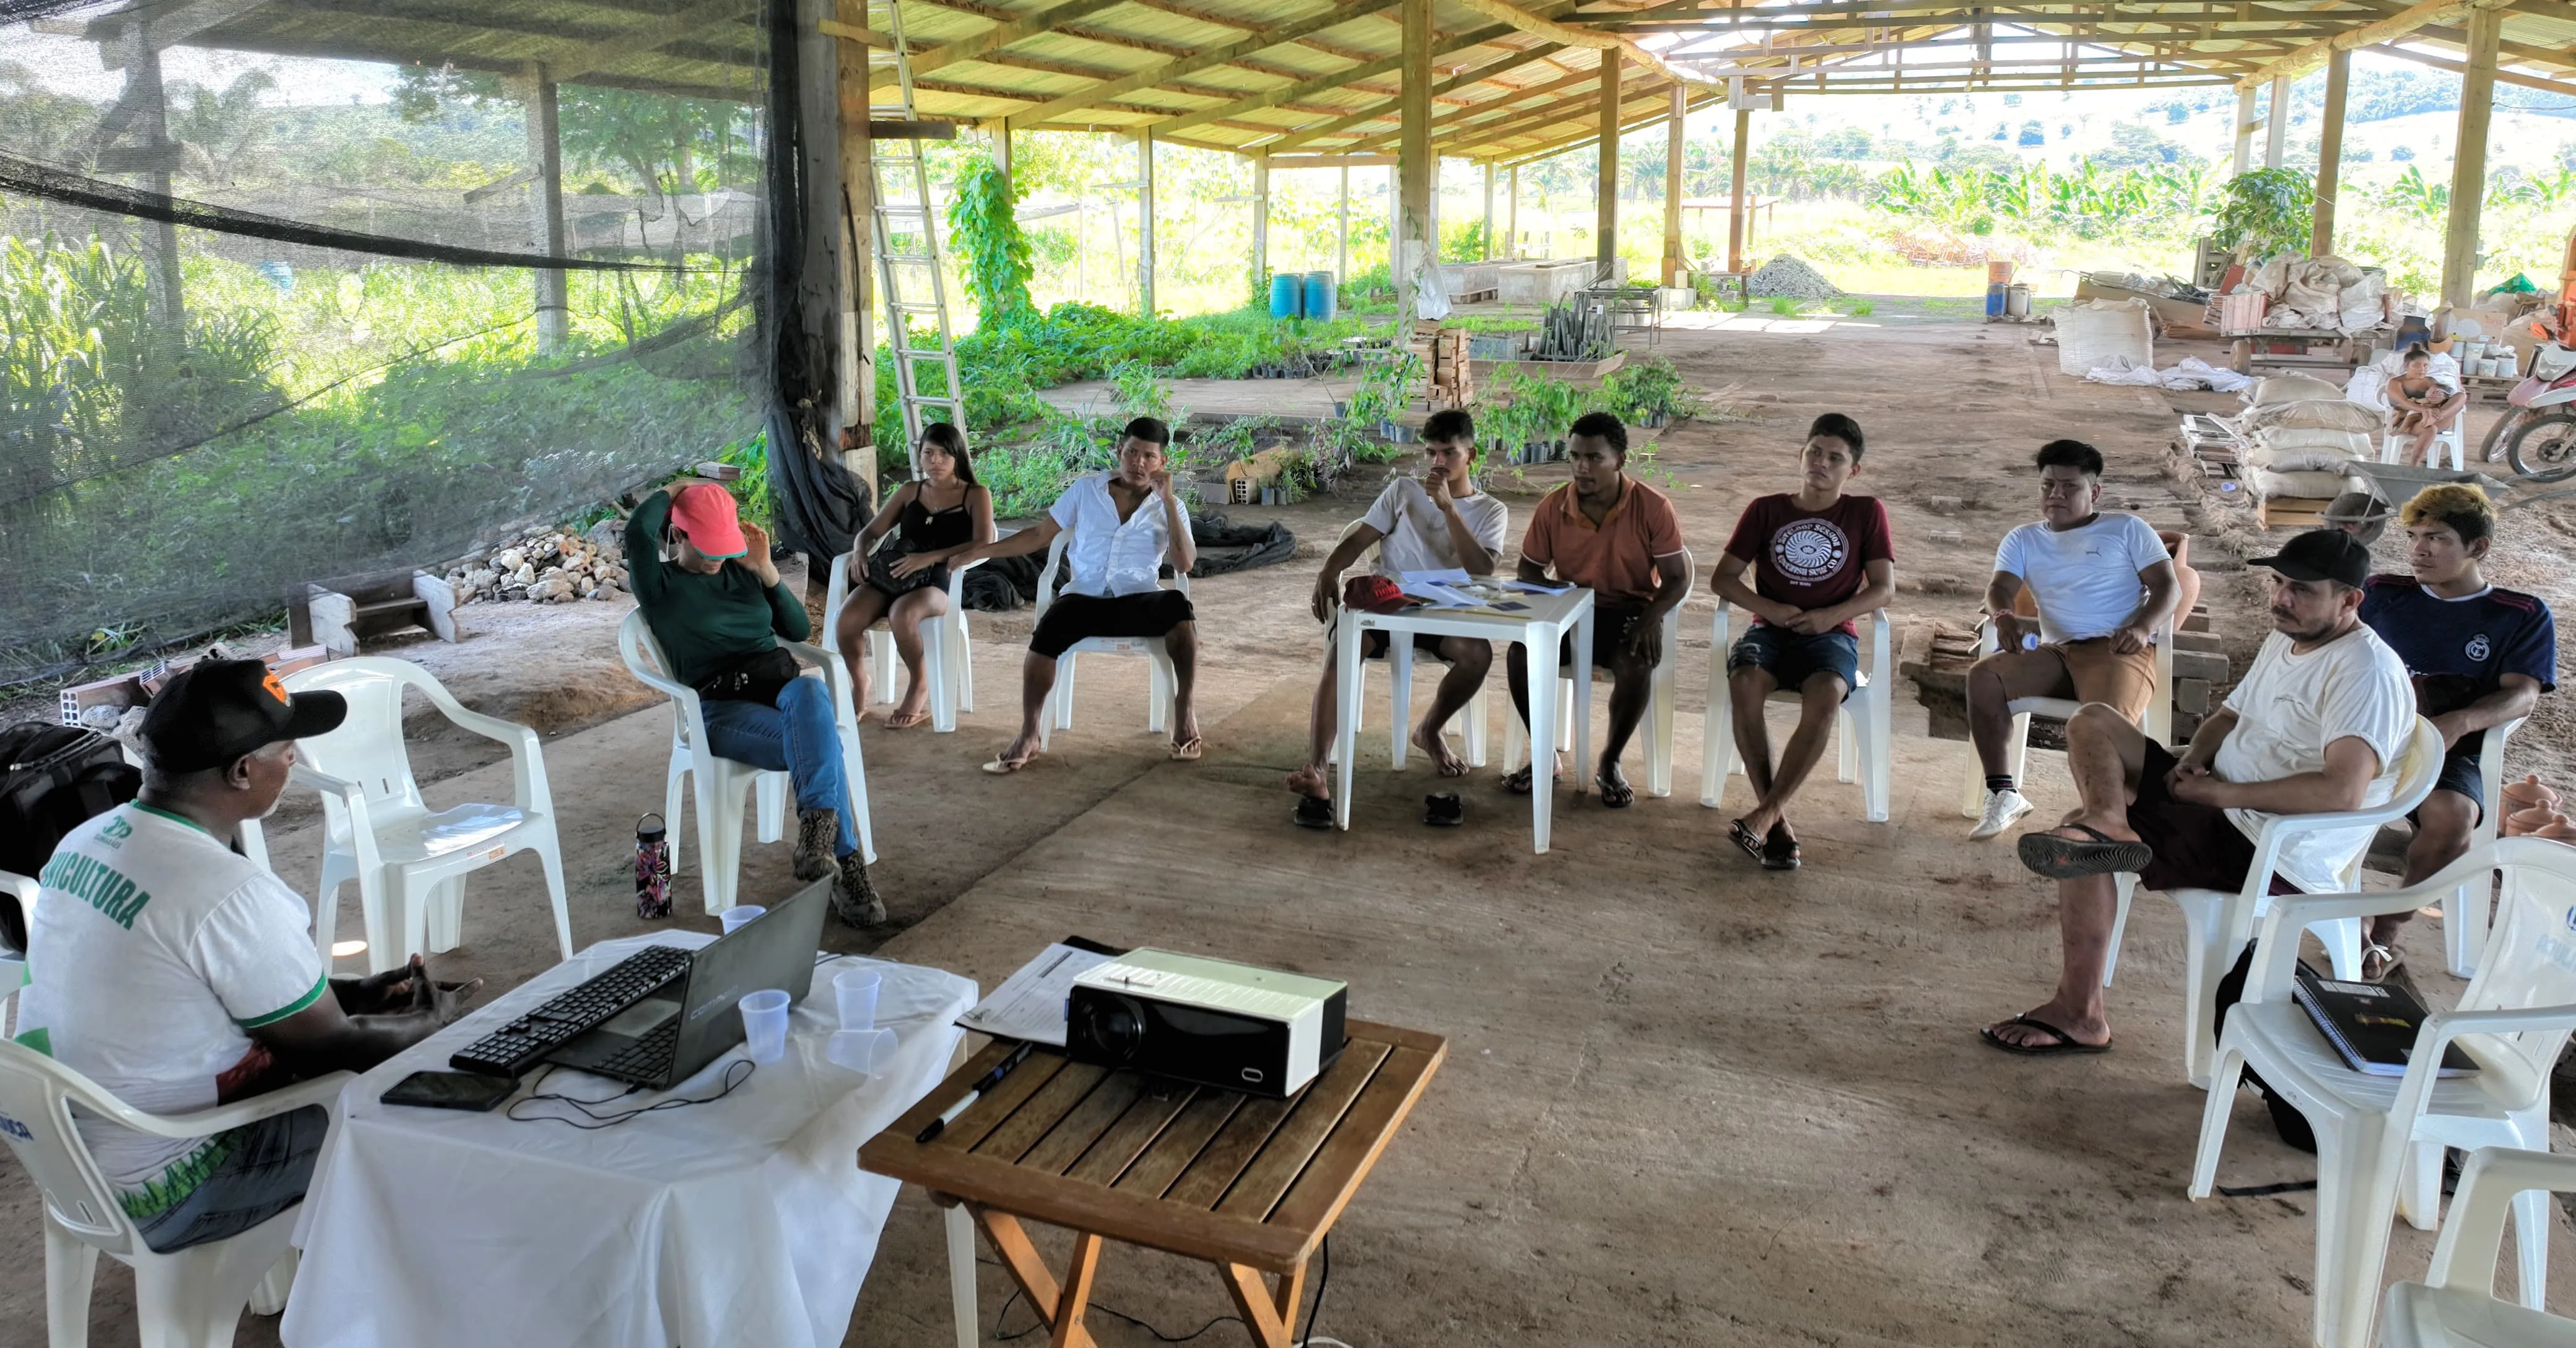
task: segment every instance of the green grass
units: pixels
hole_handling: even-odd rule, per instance
[[[1768,307],[1773,314],[1785,317],[1794,316],[1803,308],[1805,302],[1791,297],[1784,296],[1771,299]]]

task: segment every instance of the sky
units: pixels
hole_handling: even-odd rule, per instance
[[[265,101],[277,106],[389,102],[397,71],[390,65],[219,52],[181,45],[163,52],[164,80],[171,84],[189,82],[220,89],[248,70],[265,69],[278,77],[278,87]],[[124,89],[124,72],[103,69],[96,44],[83,39],[32,32],[26,24],[0,25],[0,63],[14,63],[34,70],[38,83],[55,92],[96,101],[114,99]]]

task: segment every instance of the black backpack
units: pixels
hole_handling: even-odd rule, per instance
[[[62,838],[82,823],[135,798],[141,786],[141,772],[126,762],[115,739],[80,727],[31,723],[0,728],[0,869],[31,877],[37,876]],[[13,894],[0,893],[0,947],[23,952],[28,941],[26,918]]]

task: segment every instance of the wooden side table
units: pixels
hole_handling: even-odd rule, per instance
[[[1042,1046],[926,1145],[913,1139],[1016,1047],[997,1040],[956,1071],[858,1153],[863,1169],[925,1186],[942,1205],[962,1204],[1047,1326],[1055,1348],[1080,1348],[1093,1342],[1082,1324],[1104,1239],[1116,1239],[1211,1263],[1260,1348],[1289,1348],[1310,1258],[1374,1165],[1446,1055],[1446,1040],[1434,1034],[1353,1020],[1341,1056],[1301,1092],[1283,1102],[1076,1063]],[[1021,1224],[1024,1219],[1065,1227],[1077,1234],[1062,1282],[1043,1264]],[[951,1243],[951,1261],[964,1257],[972,1276],[972,1249]],[[974,1341],[971,1325],[960,1325],[960,1341]]]

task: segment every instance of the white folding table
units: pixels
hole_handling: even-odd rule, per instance
[[[1334,801],[1336,826],[1348,830],[1362,693],[1362,633],[1387,632],[1391,650],[1417,633],[1523,644],[1529,652],[1529,722],[1532,774],[1531,802],[1534,852],[1549,851],[1553,797],[1553,781],[1535,773],[1536,753],[1542,748],[1554,750],[1559,716],[1570,716],[1574,737],[1574,792],[1583,793],[1590,748],[1591,648],[1594,619],[1593,592],[1577,587],[1554,593],[1519,594],[1511,601],[1527,605],[1523,612],[1503,613],[1423,607],[1385,614],[1344,607],[1339,616],[1336,635],[1338,710],[1336,734],[1337,768]],[[1559,707],[1558,651],[1564,636],[1575,635],[1574,686],[1570,705]],[[1393,714],[1400,721],[1409,715],[1409,709],[1397,708]]]

